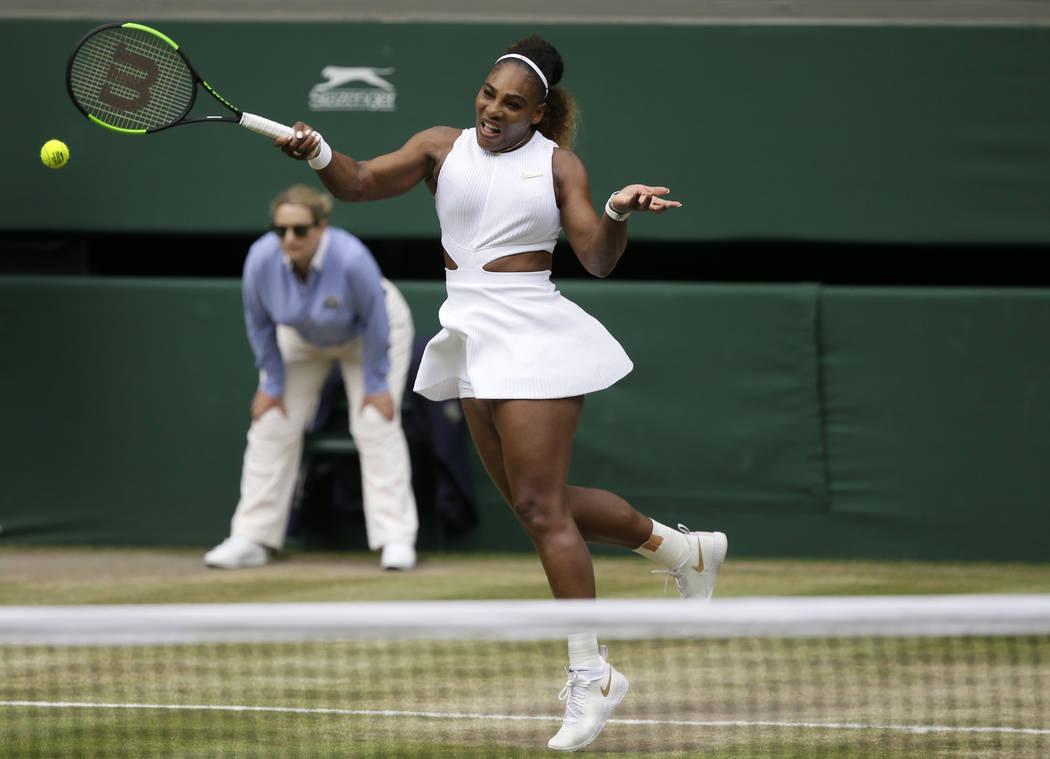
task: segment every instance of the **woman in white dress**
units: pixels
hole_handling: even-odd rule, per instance
[[[515,43],[489,69],[476,96],[474,128],[433,127],[415,134],[399,150],[364,161],[332,150],[322,136],[302,121],[295,124],[295,136],[274,141],[290,157],[308,161],[333,196],[348,203],[397,197],[421,182],[434,194],[442,235],[448,296],[439,313],[443,330],[427,345],[414,390],[433,400],[460,397],[471,435],[487,471],[535,545],[555,599],[595,598],[594,572],[587,541],[633,550],[664,566],[684,598],[709,599],[728,544],[724,533],[671,528],[645,516],[612,492],[567,484],[572,444],[587,393],[607,388],[632,370],[632,364],[617,341],[594,318],[560,295],[550,280],[553,250],[560,230],[587,272],[603,278],[613,270],[626,247],[626,219],[633,212],[661,213],[682,204],[664,197],[669,188],[631,183],[611,195],[600,214],[592,204],[588,176],[580,159],[570,150],[577,113],[571,95],[557,85],[563,74],[563,59],[553,46],[535,35]],[[594,634],[569,637],[569,679],[561,695],[567,702],[563,726],[547,745],[554,750],[575,751],[593,741],[627,690],[627,679],[607,662]]]

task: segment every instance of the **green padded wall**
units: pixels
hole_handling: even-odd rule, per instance
[[[256,376],[246,338],[237,282],[0,278],[0,344],[7,358],[0,382],[7,418],[0,457],[7,471],[0,518],[4,539],[101,544],[195,544],[225,532],[237,498],[240,463]]]
[[[836,551],[859,549],[885,556],[910,556],[920,552],[936,559],[987,556],[1050,559],[1050,517],[1046,508],[1050,474],[1047,434],[1050,429],[1050,354],[1045,343],[1050,331],[1050,294],[1045,290],[883,288],[827,288],[822,292],[823,354],[830,478],[834,519],[865,527],[837,545]]]
[[[734,555],[1046,560],[1050,516],[1044,504],[1050,480],[1044,437],[1050,426],[1050,359],[1044,345],[1050,326],[1050,290],[895,289],[572,281],[561,289],[606,324],[634,358],[636,370],[613,388],[589,397],[575,447],[571,482],[613,489],[661,521],[730,532]],[[5,428],[0,444],[5,486],[0,492],[0,542],[208,546],[224,535],[235,503],[254,372],[244,333],[237,280],[205,281],[0,277],[0,397],[5,398]],[[474,458],[475,479],[483,520],[475,531],[430,542],[444,548],[481,551],[528,550],[528,542]],[[436,282],[401,282],[421,335],[433,333],[444,289]]]

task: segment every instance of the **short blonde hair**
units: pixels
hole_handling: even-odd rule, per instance
[[[330,195],[301,184],[296,184],[282,191],[270,204],[270,214],[272,218],[278,206],[285,204],[301,205],[307,207],[311,212],[315,223],[328,219],[334,204]]]

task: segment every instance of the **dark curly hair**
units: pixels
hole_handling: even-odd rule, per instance
[[[544,74],[549,86],[546,99],[547,107],[543,118],[533,129],[540,132],[564,148],[571,148],[575,139],[579,118],[579,109],[571,93],[558,85],[564,74],[564,62],[559,52],[553,45],[537,35],[533,34],[510,45],[505,52],[519,54],[532,60]],[[498,64],[514,63],[527,69],[538,89],[542,94],[544,83],[526,63],[509,59]]]

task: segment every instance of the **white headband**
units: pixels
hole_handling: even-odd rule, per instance
[[[549,86],[546,78],[538,66],[530,59],[522,55],[514,53],[507,54],[497,59],[496,64],[506,59],[511,58],[520,60],[524,62],[533,69],[545,87],[544,101],[549,91]]]

